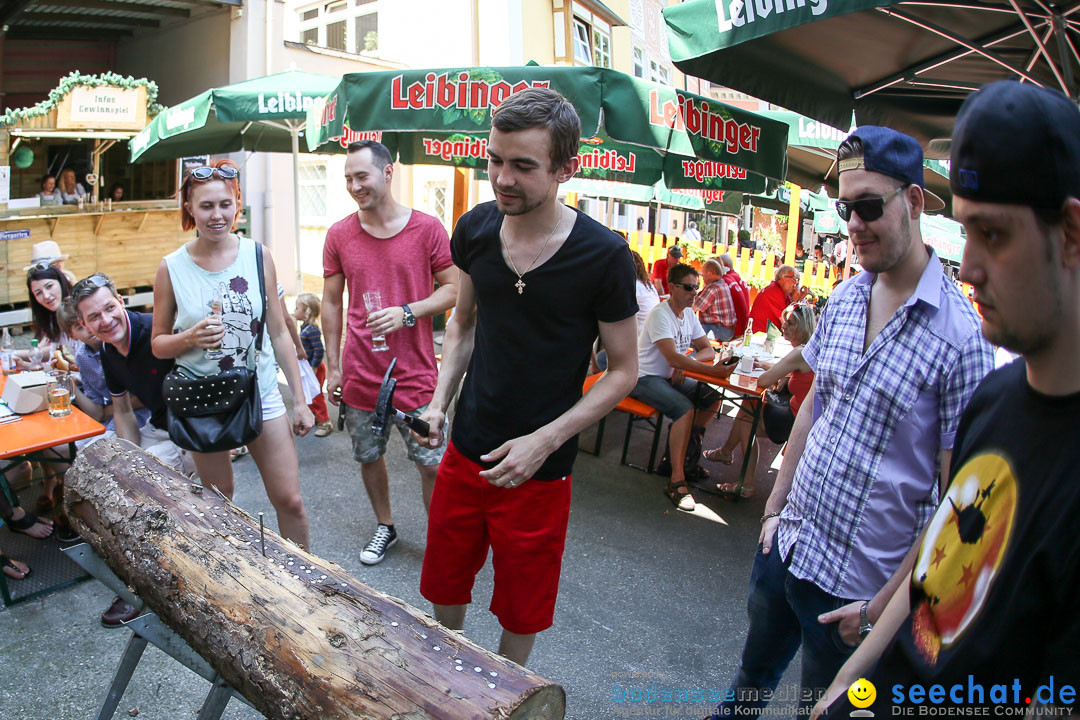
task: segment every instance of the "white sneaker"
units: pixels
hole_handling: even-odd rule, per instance
[[[377,529],[360,554],[360,559],[363,564],[372,565],[380,563],[384,558],[389,548],[396,544],[398,538],[395,529],[390,526],[379,524]]]

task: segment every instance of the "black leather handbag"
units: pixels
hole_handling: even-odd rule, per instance
[[[263,305],[257,333],[246,355],[249,360],[254,355],[254,368],[244,366],[227,369],[212,376],[196,377],[177,367],[166,375],[163,385],[163,393],[168,412],[169,437],[179,448],[202,453],[213,453],[241,447],[258,437],[262,430],[261,396],[258,385],[257,374],[259,356],[261,351],[267,304],[263,274],[262,248],[256,245],[256,259]]]

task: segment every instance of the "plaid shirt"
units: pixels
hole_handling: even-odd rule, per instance
[[[981,336],[979,319],[971,305],[943,274],[937,255],[933,253],[914,293],[895,313],[863,353],[873,273],[864,272],[839,287],[830,299],[815,333],[802,352],[815,374],[814,420],[779,523],[778,542],[782,558],[790,558],[790,571],[835,596],[848,599],[871,598],[894,572],[937,506],[940,451],[952,447],[961,412],[981,379],[994,368],[993,349]]]
[[[696,297],[692,308],[699,313],[701,322],[707,324],[718,324],[728,327],[733,327],[737,321],[737,317],[730,289],[722,278],[706,286]]]

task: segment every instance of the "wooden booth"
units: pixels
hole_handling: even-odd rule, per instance
[[[161,258],[192,236],[181,230],[176,194],[178,165],[174,160],[133,166],[129,161],[128,142],[161,107],[156,104],[157,86],[150,81],[115,75],[83,76],[72,73],[43,102],[30,108],[8,110],[0,119],[0,267],[0,324],[24,322],[28,300],[24,269],[30,262],[32,245],[47,240],[55,241],[69,258],[63,267],[79,278],[99,271],[107,273],[121,290],[150,289]],[[65,169],[74,169],[78,183],[88,192],[79,201],[64,205],[40,196],[44,175],[60,176]],[[123,188],[123,200],[113,201],[108,195],[117,183]]]

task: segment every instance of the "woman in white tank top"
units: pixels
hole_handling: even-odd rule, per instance
[[[263,430],[248,446],[263,479],[267,494],[277,513],[280,535],[310,550],[309,524],[299,489],[297,452],[289,431],[302,437],[313,427],[314,419],[305,402],[295,351],[274,291],[278,283],[272,257],[259,245],[232,232],[241,201],[237,166],[225,159],[208,168],[197,168],[181,184],[182,223],[185,230],[198,229],[197,237],[163,259],[155,278],[152,347],[157,358],[176,358],[177,365],[198,376],[208,376],[248,361],[263,310],[255,253],[264,253],[264,284],[270,299],[266,308],[266,326],[257,371],[263,411]],[[234,491],[233,473],[228,451],[191,454],[203,483],[214,487],[231,499]],[[276,380],[278,363],[283,369],[295,401],[291,427]],[[223,310],[220,318],[208,318],[203,298],[208,288],[218,291]],[[207,359],[206,349],[221,348],[221,358]]]

